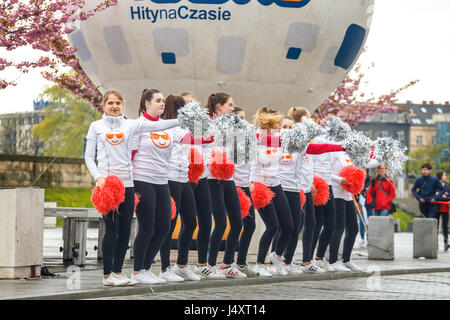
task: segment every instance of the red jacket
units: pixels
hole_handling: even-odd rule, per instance
[[[374,210],[391,209],[391,204],[395,196],[395,189],[394,182],[389,179],[385,179],[379,180],[378,177],[372,180],[369,188],[367,191],[367,203],[371,203],[373,200],[373,196],[375,196],[375,206]],[[378,182],[386,194],[386,196],[380,188],[379,189]]]

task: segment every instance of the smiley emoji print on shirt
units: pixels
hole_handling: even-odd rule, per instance
[[[171,140],[170,136],[167,132],[163,131],[159,131],[157,132],[150,132],[150,135],[151,139],[155,146],[161,149],[164,149],[170,146],[171,144]]]
[[[292,162],[293,157],[292,156],[292,155],[286,152],[283,152],[281,157],[280,162],[281,164],[286,165]]]
[[[124,132],[123,132],[119,130],[111,130],[105,134],[106,140],[109,144],[114,145],[119,145],[123,142],[124,138]]]

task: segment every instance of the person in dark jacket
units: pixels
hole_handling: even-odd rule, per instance
[[[367,192],[367,199],[368,203],[372,203],[374,200],[374,208],[373,210],[374,216],[387,216],[392,208],[392,202],[395,197],[395,186],[393,181],[386,176],[386,166],[381,165],[377,167],[377,175],[370,184],[370,186]]]
[[[423,216],[427,218],[436,218],[436,199],[440,199],[445,192],[445,190],[441,183],[437,177],[431,175],[432,166],[428,163],[424,163],[421,167],[422,176],[416,179],[411,191],[414,196],[419,202],[419,209]]]

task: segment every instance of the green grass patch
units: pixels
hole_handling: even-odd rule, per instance
[[[49,188],[45,190],[45,202],[56,202],[58,207],[77,207],[94,208],[94,207],[90,199],[92,191],[91,189],[73,188],[66,188],[68,189],[60,188]]]
[[[411,215],[398,208],[394,214],[392,214],[392,216],[395,220],[400,219],[400,228],[402,232],[407,232],[408,230],[408,223],[412,223],[414,218],[415,217]]]
[[[58,207],[75,207],[94,208],[94,207],[90,199],[92,191],[91,189],[75,188],[46,188],[45,191],[45,202],[56,202]],[[62,218],[57,217],[56,227],[62,227]]]

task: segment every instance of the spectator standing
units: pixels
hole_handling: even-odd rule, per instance
[[[395,197],[395,189],[394,182],[386,176],[386,166],[382,165],[377,167],[376,176],[370,184],[370,186],[367,192],[367,203],[374,203],[373,212],[374,216],[387,216],[390,212],[392,208],[392,202]]]
[[[438,178],[431,175],[432,166],[428,163],[424,163],[421,167],[422,176],[416,179],[411,191],[414,196],[419,202],[419,209],[423,216],[427,218],[436,218],[436,199],[439,199],[445,192],[444,188]]]

